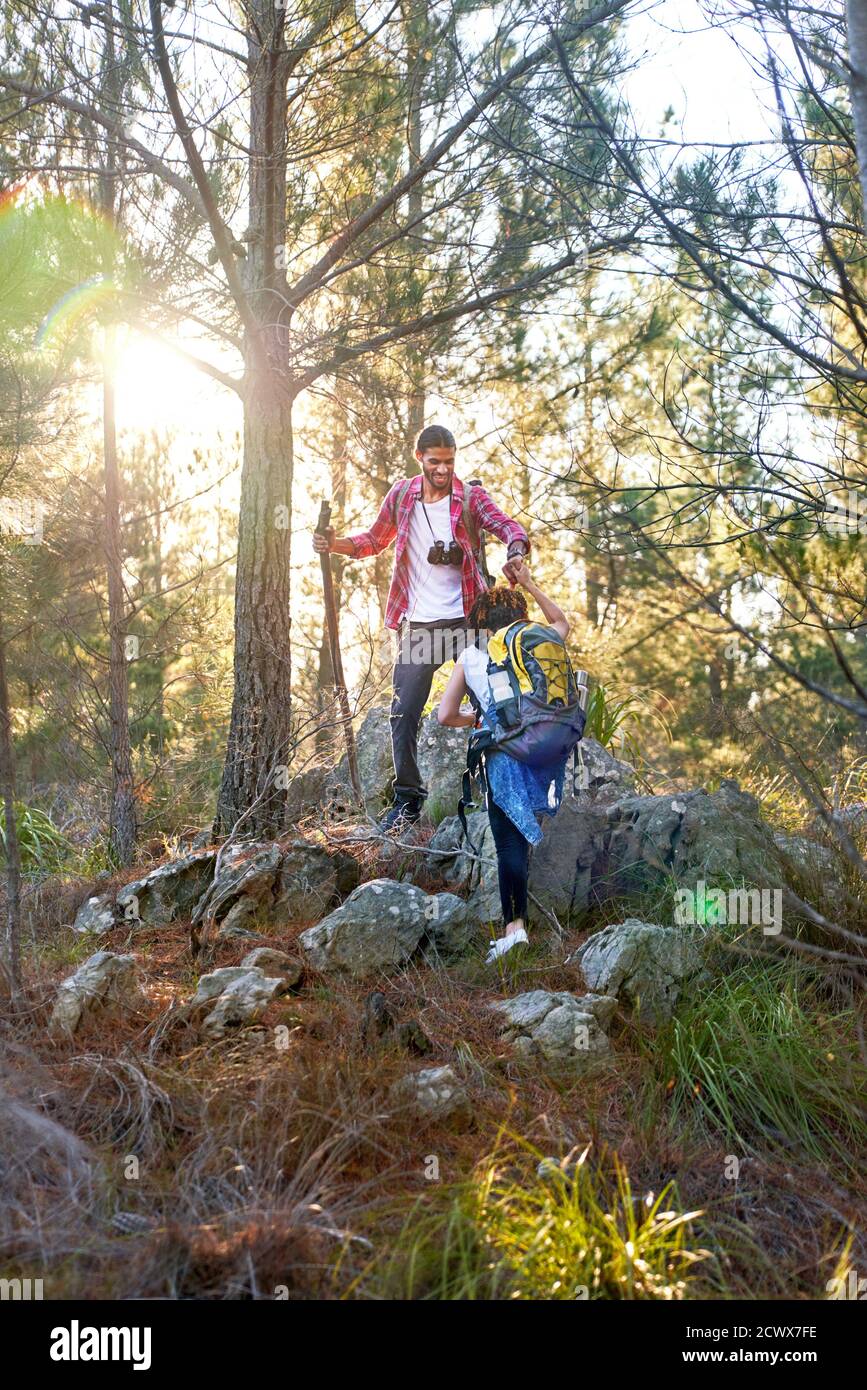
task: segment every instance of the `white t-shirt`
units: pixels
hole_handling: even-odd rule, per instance
[[[423,503],[420,497],[412,506],[407,541],[410,580],[407,616],[412,621],[427,622],[439,619],[464,619],[461,566],[430,565],[427,556],[435,540],[442,540],[447,551],[453,539],[450,520],[451,498],[447,496],[436,503]]]
[[[477,698],[483,711],[487,711],[493,699],[492,693],[487,674],[488,658],[487,652],[480,651],[476,645],[472,644],[466,647],[458,658],[464,670],[465,683]]]

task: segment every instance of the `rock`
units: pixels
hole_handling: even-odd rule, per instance
[[[356,751],[359,776],[367,814],[377,819],[389,797],[394,775],[391,751],[390,706],[373,706],[367,713],[356,735]],[[323,798],[335,812],[351,813],[355,807],[347,758],[344,754],[335,768],[326,775]]]
[[[273,906],[273,890],[282,859],[282,850],[274,842],[242,841],[231,844],[223,851],[213,879],[197,906],[200,921],[208,924],[210,931],[216,923],[219,928],[216,935],[221,939],[229,939],[235,936],[254,938],[256,934],[249,929],[255,921],[269,922]]]
[[[608,801],[634,788],[636,777],[635,769],[629,764],[614,757],[609,750],[590,737],[582,740],[578,747],[579,755],[576,761],[574,784],[569,788],[569,775],[567,771],[567,786],[571,795],[578,795],[583,792],[598,800]]]
[[[468,1095],[450,1066],[441,1066],[408,1074],[393,1085],[390,1092],[391,1101],[400,1108],[409,1108],[427,1118],[441,1120],[457,1117],[469,1118],[471,1112]]]
[[[487,922],[500,921],[501,914],[495,846],[486,810],[479,810],[468,813],[467,822],[470,839],[478,852],[478,857],[473,856],[469,846],[462,838],[460,822],[456,814],[442,821],[427,847],[426,860],[430,868],[442,876],[442,881],[456,890],[469,894],[468,913],[470,921]]]
[[[629,791],[635,781],[635,771],[627,764],[619,761],[593,739],[582,740],[583,775],[579,768],[579,780],[587,784],[584,790],[574,793],[570,788],[571,775],[567,769],[565,794],[558,815],[542,819],[542,840],[531,851],[529,886],[531,894],[561,921],[586,910],[593,898],[595,879],[603,863],[609,829],[608,808],[615,797]],[[495,849],[486,811],[478,810],[467,815],[469,834],[483,862],[474,861],[461,843],[461,828],[456,814],[441,822],[428,847],[428,864],[442,874],[445,884],[470,894],[471,913],[485,923],[502,919]]]
[[[299,838],[286,847],[282,857],[273,906],[269,912],[269,920],[275,924],[297,923],[307,926],[318,921],[336,905],[337,901],[357,887],[359,872],[358,862],[353,856],[341,852],[331,853],[321,846]]]
[[[424,814],[435,822],[455,812],[460,795],[462,777],[466,762],[467,732],[441,726],[432,712],[422,720],[419,733],[419,766],[428,794]],[[369,709],[356,735],[357,758],[366,814],[377,818],[390,800],[394,774],[391,750],[390,705],[381,705]],[[309,769],[292,780],[288,792],[287,823],[294,823],[305,813],[325,807],[331,815],[353,814],[354,804],[346,755],[331,770]]]
[[[85,1016],[102,1010],[136,1009],[143,1001],[137,980],[135,956],[121,955],[107,951],[99,951],[87,959],[72,975],[62,982],[59,987],[49,1025],[50,1032],[72,1036]]]
[[[232,920],[232,913],[217,930],[217,939],[223,941],[230,941],[245,940],[250,942],[265,940],[263,933],[249,929],[239,924],[237,920]],[[242,910],[247,912],[247,906]]]
[[[216,1040],[222,1038],[231,1029],[256,1020],[275,997],[286,992],[289,986],[285,978],[270,976],[255,966],[223,967],[200,977],[196,992],[191,1002],[191,1008],[196,1009],[216,999],[216,1005],[202,1021],[202,1031],[209,1037]]]
[[[299,942],[312,966],[319,970],[344,970],[359,977],[403,964],[415,952],[429,927],[437,925],[439,896],[449,898],[440,922],[454,925],[452,895],[428,895],[413,885],[388,879],[376,879],[359,886],[344,903],[321,922],[300,935]]]
[[[531,850],[529,890],[539,901],[565,923],[570,914],[585,911],[590,902],[594,868],[603,852],[608,823],[606,810],[585,793],[579,797],[565,796],[557,816],[543,821],[543,840]],[[481,922],[500,922],[502,915],[499,892],[496,851],[486,811],[474,811],[467,816],[469,835],[479,852],[478,860],[472,857],[467,846],[461,843],[461,830],[457,815],[441,823],[427,848],[426,857],[430,869],[441,874],[443,882],[458,890],[469,893],[470,916]]]
[[[190,1002],[190,1006],[194,1009],[216,998],[231,984],[247,975],[251,967],[244,965],[223,967],[200,976],[194,996]]]
[[[774,834],[774,840],[778,849],[784,857],[794,868],[798,874],[835,876],[839,874],[839,861],[831,847],[802,835],[790,835],[779,832]]]
[[[585,912],[597,894],[598,867],[604,860],[608,822],[606,803],[586,791],[576,795],[565,795],[556,816],[543,820],[543,839],[531,852],[529,887],[531,893],[564,924],[573,916]],[[611,787],[615,783],[605,783],[602,787]]]
[[[208,892],[207,914],[211,921],[224,923],[228,926],[245,925],[248,920],[262,913],[266,920],[273,905],[273,890],[282,861],[282,851],[276,843],[240,841],[230,845],[223,855],[217,874]]]
[[[78,908],[72,930],[79,934],[98,935],[105,934],[115,926],[117,921],[117,913],[114,894],[103,894],[90,897]]]
[[[212,873],[216,855],[215,850],[200,850],[172,859],[152,871],[142,878],[128,884],[120,890],[116,899],[120,917],[130,922],[150,926],[166,925],[191,913],[206,888]]]
[[[293,825],[307,815],[320,809],[326,798],[326,784],[330,770],[325,764],[312,766],[294,776],[287,789],[285,816],[287,826]]]
[[[433,1044],[417,1019],[409,1019],[399,1025],[396,1036],[401,1046],[418,1055],[427,1055],[433,1049]]]
[[[611,895],[637,890],[673,876],[684,888],[694,888],[700,879],[710,886],[746,883],[767,889],[783,885],[782,859],[770,829],[761,819],[757,801],[730,779],[723,779],[718,791],[710,794],[703,790],[661,796],[640,796],[621,798],[608,808],[609,829],[605,861],[594,868],[594,880],[604,880],[606,892]]]
[[[604,1029],[616,1006],[616,1000],[609,996],[592,994],[578,997],[569,993],[537,990],[489,1006],[503,1017],[503,1032],[512,1043],[516,1052],[527,1058],[540,1058],[553,1065],[566,1067],[570,1070],[583,1071],[610,1053],[610,1043]]]
[[[394,1019],[389,1009],[384,995],[378,991],[374,991],[364,1000],[361,1028],[362,1037],[366,1043],[382,1037],[394,1026]]]
[[[703,972],[702,954],[697,940],[682,928],[665,927],[630,918],[621,924],[609,926],[590,938],[566,963],[578,965],[589,988],[607,995],[623,996],[638,1005],[642,1022],[656,1023],[669,1018],[682,994]]]
[[[456,815],[457,806],[461,796],[462,778],[466,767],[468,736],[467,730],[446,727],[439,724],[434,709],[421,721],[418,743],[418,761],[423,784],[429,791],[424,806],[425,816],[436,824]]]
[[[302,977],[303,969],[302,963],[285,952],[274,948],[263,946],[250,951],[241,962],[242,967],[256,967],[269,977],[279,977],[289,986],[297,985]]]
[[[234,936],[248,937],[256,935],[250,925],[254,920],[259,919],[261,903],[255,898],[250,896],[242,896],[231,906],[222,921],[218,930],[218,934],[221,939],[228,939]]]
[[[427,940],[438,954],[447,957],[458,955],[465,951],[475,935],[478,920],[466,901],[452,893],[446,892],[430,896],[426,911],[425,925]]]

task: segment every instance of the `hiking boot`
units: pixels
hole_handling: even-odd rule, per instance
[[[379,823],[379,829],[383,834],[402,833],[420,820],[423,803],[421,799],[398,796],[393,805]]]

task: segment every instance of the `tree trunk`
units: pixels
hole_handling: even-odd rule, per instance
[[[331,469],[332,524],[338,533],[343,532],[346,501],[347,432],[345,411],[341,400],[341,382],[336,383],[336,398],[339,411]],[[323,631],[320,645],[317,676],[318,707],[320,716],[333,709],[335,682],[325,613],[323,608]],[[341,606],[344,557],[333,554],[330,558],[336,608],[339,617]],[[317,746],[323,751],[333,746],[333,732],[328,723],[324,722],[317,734]]]
[[[249,0],[247,38],[250,68],[249,209],[246,261],[241,263],[244,288],[271,357],[265,363],[248,336],[244,399],[244,443],[235,592],[234,692],[226,759],[217,809],[216,829],[228,832],[244,814],[244,833],[274,835],[283,830],[290,732],[291,649],[290,644],[290,554],[293,474],[292,383],[276,365],[288,338],[291,316],[285,301],[286,175],[286,99],[288,64],[284,30],[286,10],[277,0]]]
[[[862,195],[862,200],[867,202],[865,190],[867,183],[867,0],[846,0],[846,13],[850,69],[849,86]]]
[[[136,816],[128,715],[128,670],[126,644],[127,619],[123,585],[120,510],[120,486],[117,459],[113,362],[115,350],[115,330],[110,327],[105,330],[105,359],[103,369],[103,412],[105,515],[105,544],[109,613],[109,696],[110,750],[112,765],[112,796],[110,830],[111,845],[120,864],[129,864],[134,856],[136,839]]]
[[[6,669],[4,636],[0,629],[0,794],[3,800],[6,848],[6,922],[4,959],[3,966],[13,1000],[19,996],[21,989],[21,919],[20,886],[21,876],[20,853],[15,814],[15,769],[10,707]]]
[[[235,597],[234,692],[227,751],[217,811],[218,828],[228,833],[245,811],[244,829],[251,834],[275,835],[283,829],[290,730],[290,558],[292,451],[291,404],[280,382],[264,381],[246,403]]]
[[[709,685],[710,713],[708,723],[708,731],[711,737],[716,738],[721,737],[725,730],[725,711],[723,685],[723,667],[721,661],[715,656],[709,663],[708,672]]]
[[[127,611],[123,585],[120,507],[120,481],[117,460],[114,372],[116,337],[114,326],[108,325],[104,335],[103,381],[103,434],[105,513],[104,539],[109,611],[109,705],[110,751],[112,766],[112,800],[110,818],[110,843],[120,864],[129,864],[134,856],[136,839],[136,816],[129,727],[128,653],[126,649]],[[117,60],[113,27],[113,7],[110,0],[106,9],[111,23],[106,25],[102,83],[105,103],[110,110],[118,110],[122,91],[122,69]],[[106,220],[113,226],[117,213],[118,153],[115,144],[110,139],[105,143],[100,183],[100,204]],[[110,279],[115,271],[110,255],[104,265],[104,275]]]
[[[407,146],[408,168],[413,168],[421,158],[422,114],[426,83],[431,63],[427,47],[430,25],[427,0],[410,0],[403,8],[405,38],[407,49],[407,78],[408,96],[407,119]],[[411,385],[408,402],[408,433],[411,446],[425,425],[426,393],[426,355],[424,341],[408,346],[409,372]],[[410,236],[419,237],[423,230],[417,223],[423,212],[423,182],[419,181],[410,191],[407,200],[408,219],[413,228]],[[412,478],[418,470],[412,447],[406,451],[405,475]]]

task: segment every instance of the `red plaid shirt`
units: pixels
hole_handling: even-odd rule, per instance
[[[369,530],[350,536],[357,559],[378,554],[396,538],[394,567],[386,608],[385,623],[388,628],[397,629],[407,612],[409,597],[409,563],[408,540],[411,511],[421,494],[422,478],[420,474],[411,480],[403,495],[397,517],[394,513],[398,492],[405,480],[394,484],[384,499],[378,516]],[[469,616],[473,604],[486,587],[463,522],[464,483],[453,477],[450,513],[452,532],[463,552],[462,577],[462,597],[465,617]],[[527,532],[520,524],[503,513],[481,486],[471,488],[470,511],[479,532],[487,529],[506,544],[521,540],[529,547]]]

